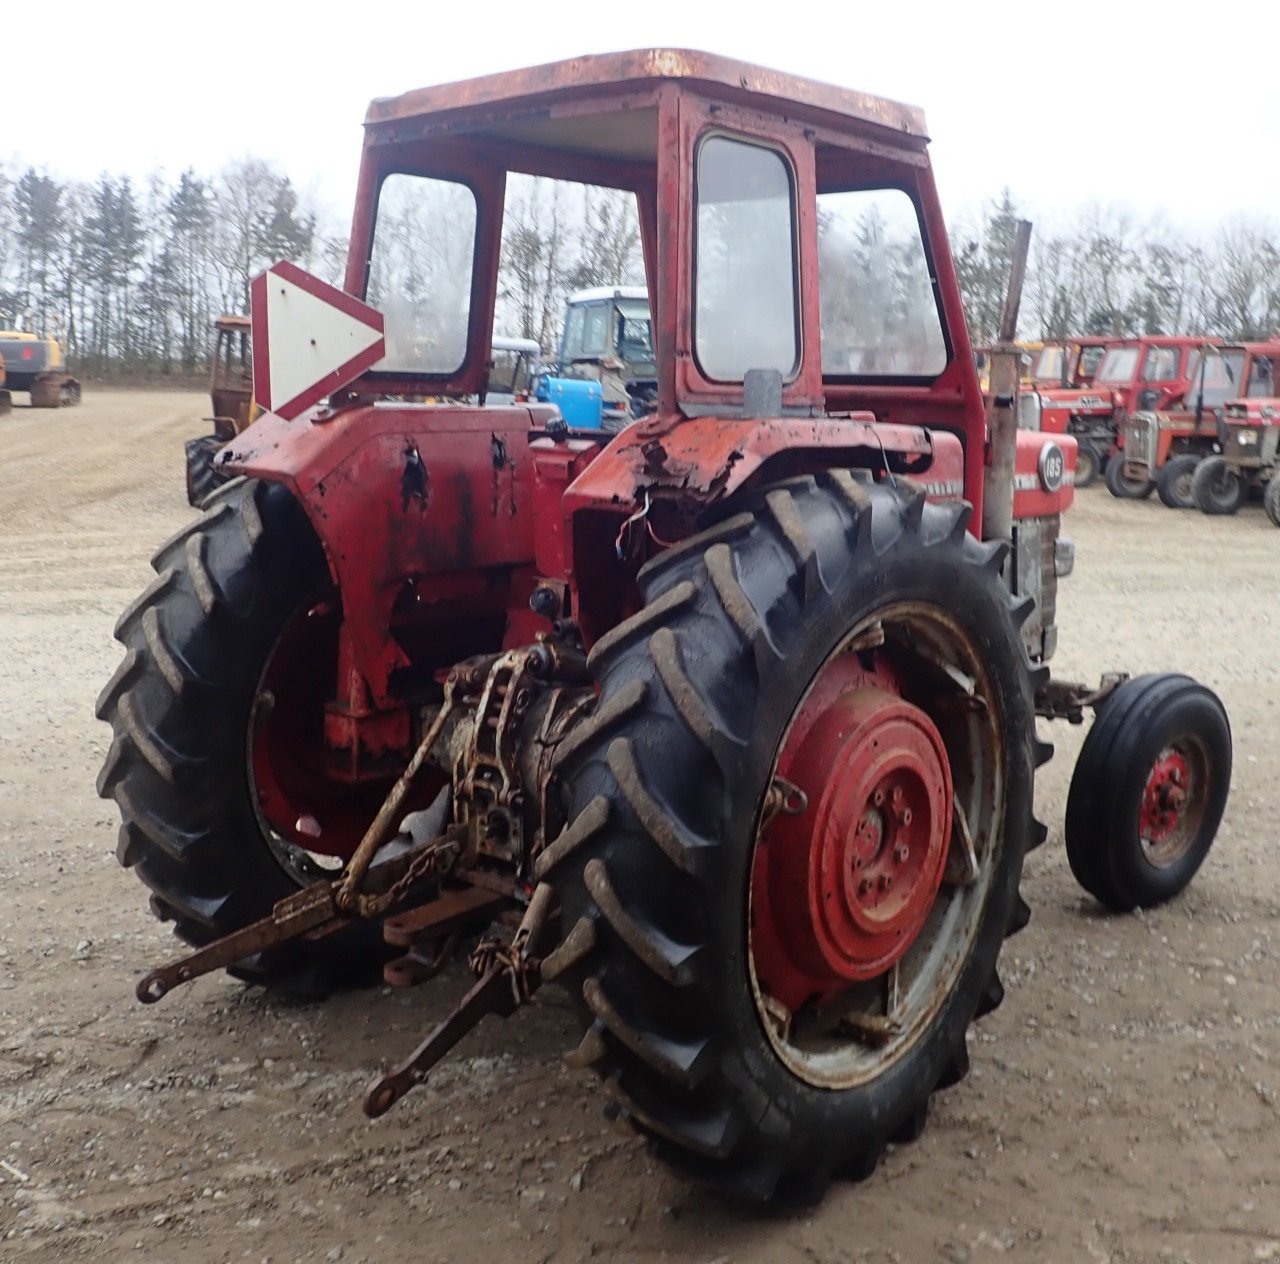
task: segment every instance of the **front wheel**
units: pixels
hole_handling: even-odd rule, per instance
[[[1103,455],[1092,441],[1082,439],[1078,445],[1074,485],[1078,488],[1088,487],[1096,481],[1104,463]]]
[[[1172,456],[1161,469],[1157,481],[1157,495],[1166,508],[1187,509],[1196,507],[1191,485],[1195,471],[1200,463],[1201,457],[1192,454],[1185,453]]]
[[[546,965],[582,999],[588,1030],[577,1056],[602,1076],[632,1122],[674,1166],[737,1197],[813,1197],[831,1174],[867,1174],[888,1142],[917,1135],[934,1089],[956,1082],[967,1070],[965,1029],[1002,997],[995,964],[1005,935],[1026,922],[1018,884],[1031,825],[1033,743],[1029,674],[1010,597],[999,576],[1004,550],[967,535],[968,507],[926,504],[922,495],[836,473],[775,488],[745,511],[659,557],[641,572],[642,611],[597,642],[589,661],[601,687],[598,707],[559,751],[570,825],[537,862],[559,895],[565,938]]]
[[[1121,499],[1144,499],[1150,496],[1155,489],[1155,481],[1148,476],[1132,477],[1125,473],[1125,461],[1123,453],[1118,453],[1106,465],[1105,480],[1107,488],[1114,497]]]
[[[1225,809],[1232,766],[1231,732],[1225,710],[1215,694],[1189,677],[1173,674],[1141,676],[1123,684],[1108,700],[1085,739],[1071,782],[1064,827],[1068,861],[1080,885],[1105,905],[1122,911],[1156,906],[1178,895],[1192,879],[1209,851]]]
[[[1246,493],[1245,481],[1223,456],[1215,455],[1201,461],[1192,476],[1191,485],[1192,496],[1196,505],[1203,513],[1213,516],[1223,516],[1235,514],[1243,503]]]

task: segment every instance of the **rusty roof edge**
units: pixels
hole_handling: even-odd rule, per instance
[[[607,87],[647,81],[678,80],[700,81],[731,90],[732,94],[760,95],[792,102],[809,109],[883,127],[899,135],[928,139],[923,110],[878,96],[696,50],[653,48],[587,55],[552,63],[417,89],[392,97],[376,98],[368,108],[364,124],[372,126],[429,115],[460,112],[502,103],[572,94],[575,89]]]

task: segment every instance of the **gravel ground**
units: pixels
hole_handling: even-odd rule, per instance
[[[286,1004],[216,975],[151,1009],[133,1002],[134,978],[175,951],[169,931],[148,915],[144,890],[114,862],[115,809],[93,795],[108,730],[92,718],[93,699],[120,657],[110,632],[119,610],[147,581],[149,552],[190,516],[182,497],[181,440],[199,433],[208,398],[188,393],[88,392],[82,408],[49,413],[17,408],[0,426],[0,876],[11,911],[0,926],[0,1258],[7,1260],[308,1261],[470,1260],[915,1261],[1243,1261],[1280,1259],[1280,1020],[1277,1016],[1277,857],[1271,825],[1280,802],[1272,744],[1280,692],[1275,666],[1280,537],[1254,506],[1225,521],[1084,491],[1068,518],[1079,561],[1061,596],[1059,675],[1090,679],[1107,668],[1188,670],[1221,692],[1233,719],[1237,756],[1234,791],[1216,850],[1186,896],[1146,916],[1105,916],[1073,883],[1060,843],[1067,782],[1081,731],[1055,728],[1059,757],[1041,775],[1037,799],[1051,842],[1029,858],[1024,889],[1035,918],[1004,952],[1005,1005],[971,1032],[972,1075],[935,1101],[930,1128],[918,1143],[892,1152],[869,1182],[835,1186],[820,1207],[800,1215],[761,1216],[708,1199],[654,1165],[638,1139],[603,1120],[595,1082],[562,1066],[558,1054],[576,1041],[571,1013],[551,988],[517,1022],[482,1026],[422,1089],[377,1124],[363,1119],[357,1101],[375,1069],[402,1055],[466,987],[459,969],[412,993],[365,992],[313,1007]]]

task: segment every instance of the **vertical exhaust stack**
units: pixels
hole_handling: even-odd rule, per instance
[[[988,461],[984,485],[982,536],[986,539],[1012,540],[1015,449],[1017,425],[1017,399],[1020,375],[1020,354],[1014,343],[1032,228],[1030,220],[1020,220],[1017,225],[1008,285],[997,345],[992,352],[987,416],[988,432]]]

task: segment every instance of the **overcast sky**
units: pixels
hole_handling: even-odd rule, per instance
[[[62,0],[35,44],[20,50],[7,22],[0,85],[6,104],[0,154],[63,176],[90,179],[104,171],[142,176],[158,166],[174,176],[188,165],[210,174],[232,158],[253,155],[273,160],[346,221],[368,100],[422,86],[584,53],[645,46],[696,47],[905,101],[925,109],[939,185],[949,216],[975,208],[1007,184],[1042,224],[1086,202],[1121,203],[1189,228],[1206,228],[1235,213],[1280,218],[1280,72],[1280,8],[1271,0],[1210,6],[1133,0],[965,4],[961,0],[787,1],[631,0],[616,4],[494,0],[366,0],[362,3],[197,3],[192,0]]]

